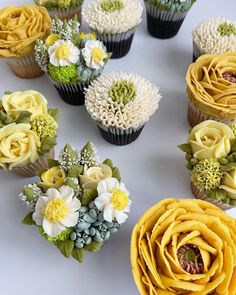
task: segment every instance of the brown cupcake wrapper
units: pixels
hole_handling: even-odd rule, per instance
[[[15,168],[13,168],[11,172],[14,174],[25,177],[31,177],[36,176],[38,171],[42,170],[46,170],[48,167],[48,160],[50,159],[54,159],[54,156],[55,152],[53,147],[49,152],[41,156],[33,163],[31,163],[23,167]]]
[[[193,194],[196,199],[200,199],[206,201],[215,205],[221,209],[225,211],[229,209],[235,208],[236,207],[228,204],[225,204],[220,201],[216,200],[212,198],[210,198],[205,194],[203,190],[200,189],[197,185],[192,182],[191,183],[191,189]]]
[[[71,8],[64,8],[66,9],[58,8],[48,9],[49,14],[51,18],[55,18],[57,17],[62,20],[64,19],[68,20],[73,18],[76,15],[78,18],[78,20],[81,24],[82,20],[82,15],[81,13],[82,9],[82,5],[77,7]]]

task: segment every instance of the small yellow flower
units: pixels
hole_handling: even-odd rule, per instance
[[[41,186],[48,188],[56,188],[60,187],[63,183],[66,177],[64,170],[57,166],[58,167],[53,167],[46,171],[42,173],[41,178],[42,182],[39,182],[38,185]]]
[[[93,39],[91,40],[96,40],[96,34],[94,33],[87,33],[81,32],[80,35],[81,40],[85,39],[86,38]]]
[[[53,45],[55,42],[59,40],[59,38],[58,34],[52,34],[48,36],[45,41],[46,46],[48,46],[48,47]]]

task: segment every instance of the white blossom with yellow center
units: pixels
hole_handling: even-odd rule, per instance
[[[85,46],[82,50],[82,54],[84,59],[86,63],[86,66],[92,69],[99,69],[105,65],[104,59],[105,59],[108,57],[106,49],[103,44],[103,43],[99,41],[90,40],[86,42]]]
[[[48,48],[48,52],[50,60],[50,63],[55,66],[69,66],[78,62],[80,54],[80,50],[70,41],[58,40],[53,45]]]
[[[63,231],[70,227],[75,226],[78,220],[79,216],[78,210],[80,209],[81,205],[80,201],[74,196],[74,191],[71,187],[67,186],[61,186],[58,190],[53,188],[48,189],[45,196],[41,196],[38,200],[35,207],[35,211],[33,214],[33,219],[38,226],[42,226],[45,233],[53,238],[59,235]]]
[[[119,182],[116,178],[107,178],[99,182],[97,189],[98,193],[98,197],[94,201],[96,206],[99,210],[103,212],[103,216],[106,221],[111,222],[115,220],[120,224],[124,223],[128,217],[126,213],[130,212],[131,201],[129,198],[129,193],[124,184]]]

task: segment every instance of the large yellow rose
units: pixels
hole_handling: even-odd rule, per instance
[[[99,182],[104,179],[112,177],[112,172],[111,168],[107,165],[105,164],[103,164],[97,167],[92,167],[86,170],[85,170],[83,175],[80,175],[80,182],[84,189],[91,189],[96,188]]]
[[[140,294],[145,295],[172,295],[176,294],[195,295],[204,295],[208,294],[221,295],[236,295],[236,289],[236,221],[214,205],[201,200],[185,200],[167,199],[156,204],[145,213],[135,227],[132,234],[131,245],[131,263],[133,275]]]
[[[42,173],[41,178],[42,182],[40,182],[36,183],[40,186],[42,186],[48,188],[59,188],[63,183],[66,177],[65,173],[63,169],[57,166],[58,167],[53,167]]]
[[[211,120],[207,120],[195,126],[192,130],[189,135],[188,142],[191,147],[193,152],[193,156],[197,159],[201,160],[206,159],[210,159],[208,158],[215,159],[222,158],[227,156],[231,149],[231,145],[230,141],[234,139],[235,137],[232,129],[225,124]]]
[[[32,90],[28,90],[26,91],[19,91],[8,94],[5,94],[2,99],[2,104],[5,111],[15,119],[22,111],[28,111],[32,113],[31,118],[32,119],[37,116],[43,114],[47,114],[47,101],[45,97],[40,93],[36,91]]]
[[[226,172],[221,182],[223,184],[218,188],[225,190],[227,194],[231,199],[235,199],[236,201],[236,168],[228,172]]]
[[[21,124],[12,123],[12,124],[7,125],[0,129],[0,165],[2,168],[11,170],[16,167],[22,167],[28,164],[28,163],[32,163],[36,161],[38,157],[38,149],[41,144],[39,139],[37,135],[31,130],[30,131],[31,125],[29,124],[25,124],[21,123]]]
[[[9,6],[0,10],[0,56],[7,57],[19,57],[27,55],[33,53],[34,49],[35,41],[38,39],[45,38],[48,34],[50,30],[51,21],[48,13],[46,8],[33,5],[24,5],[20,6]]]

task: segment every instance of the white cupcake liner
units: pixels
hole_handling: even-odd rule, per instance
[[[60,8],[56,8],[48,9],[49,14],[51,18],[55,18],[58,17],[58,18],[63,20],[64,19],[68,19],[66,20],[73,18],[76,14],[78,18],[78,20],[81,24],[82,17],[81,13],[82,9],[82,5],[80,5],[80,6],[72,8],[63,8],[65,9]]]
[[[114,34],[108,33],[100,33],[97,31],[90,29],[96,34],[97,38],[105,43],[112,42],[120,42],[128,39],[135,33],[136,27],[126,32]]]

